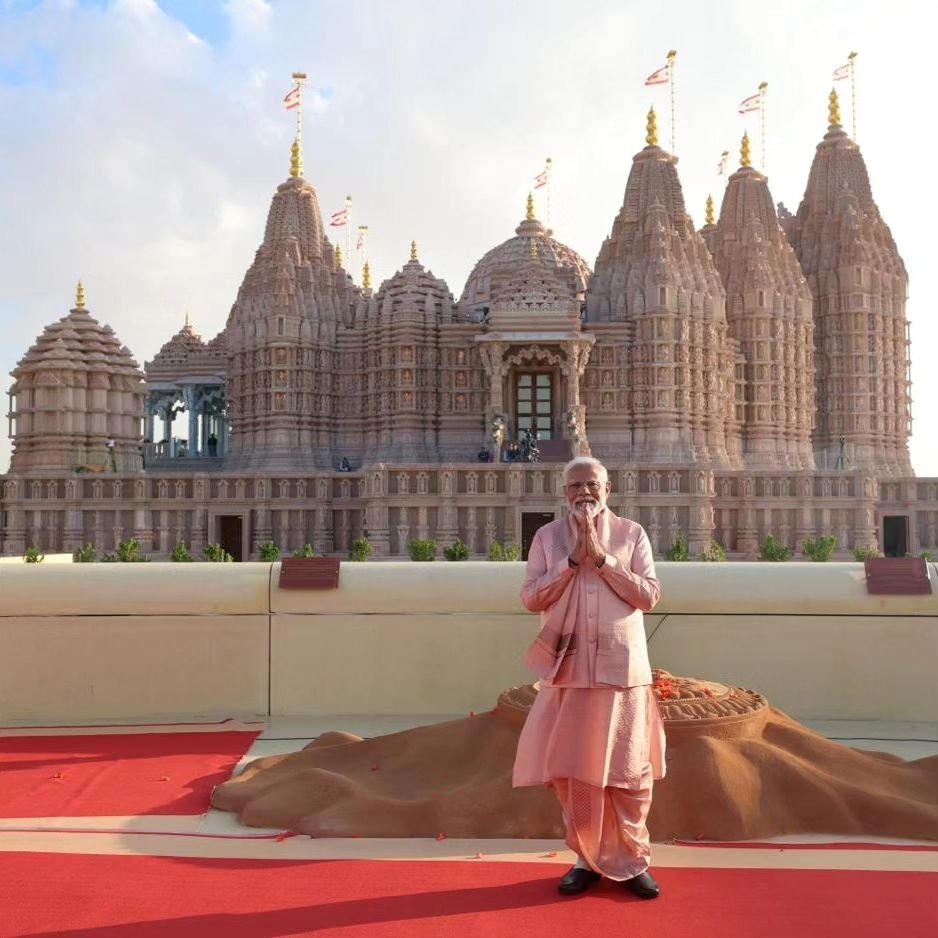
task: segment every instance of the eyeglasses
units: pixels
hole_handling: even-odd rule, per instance
[[[575,492],[585,488],[587,490],[592,494],[597,494],[603,486],[600,482],[594,480],[581,482],[574,482],[566,484],[565,489]]]

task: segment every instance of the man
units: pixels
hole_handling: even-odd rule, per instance
[[[525,656],[525,663],[540,677],[539,692],[519,739],[513,782],[515,787],[548,784],[559,799],[565,820],[568,846],[579,856],[577,862],[558,884],[561,894],[580,894],[604,876],[619,882],[642,899],[657,898],[660,889],[649,871],[650,843],[646,824],[654,779],[664,777],[664,730],[654,696],[642,615],[653,608],[661,595],[650,544],[641,525],[615,515],[606,505],[611,487],[605,467],[592,457],[571,460],[564,469],[564,489],[570,514],[537,530],[530,551],[521,600],[530,611],[541,614],[541,631]]]

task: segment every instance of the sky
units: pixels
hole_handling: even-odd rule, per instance
[[[797,210],[816,146],[825,133],[832,72],[857,50],[857,139],[866,160],[876,200],[909,270],[913,373],[913,464],[918,475],[938,475],[938,319],[934,311],[938,233],[935,102],[938,78],[926,50],[938,35],[938,7],[915,0],[833,0],[755,5],[734,0],[672,0],[668,3],[501,0],[345,0],[227,0],[0,0],[0,389],[5,414],[10,371],[46,325],[68,313],[81,278],[91,315],[111,325],[142,366],[190,318],[206,340],[220,331],[261,239],[271,196],[287,175],[295,122],[281,103],[296,70],[309,74],[303,114],[305,176],[316,188],[326,217],[354,196],[353,224],[369,224],[368,254],[376,284],[406,263],[412,238],[418,242],[421,260],[458,296],[473,265],[487,250],[509,237],[524,214],[525,198],[548,156],[554,165],[550,221],[556,235],[592,264],[620,206],[632,157],[644,144],[646,112],[654,104],[661,116],[661,145],[671,149],[667,87],[644,87],[644,80],[676,49],[676,153],[687,206],[699,228],[708,193],[719,202],[726,181],[715,172],[723,149],[736,167],[743,130],[754,138],[754,164],[760,166],[759,115],[739,116],[737,104],[767,81],[765,172],[775,201]],[[8,468],[10,450],[5,421],[0,440],[0,472]],[[850,130],[849,82],[839,82],[844,120]]]

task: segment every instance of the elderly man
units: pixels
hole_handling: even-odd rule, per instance
[[[621,883],[640,898],[657,898],[660,889],[649,871],[650,843],[646,822],[651,803],[653,779],[664,777],[664,731],[654,695],[642,615],[657,604],[660,588],[647,535],[638,523],[616,516],[606,505],[611,486],[605,467],[598,460],[585,457],[572,460],[564,469],[565,492],[570,514],[539,529],[531,546],[521,598],[527,608],[541,614],[541,628],[524,661],[540,677],[539,693],[521,734],[514,769],[514,787],[546,784],[552,787],[560,802],[566,826],[567,844],[579,856],[575,866],[559,882],[559,892],[569,895],[581,894],[603,876]]]

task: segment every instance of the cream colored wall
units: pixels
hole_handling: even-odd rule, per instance
[[[3,566],[0,577],[0,720],[59,720],[267,713],[280,714],[367,713],[445,714],[489,709],[504,688],[531,680],[521,664],[522,652],[537,631],[537,618],[525,612],[518,598],[523,564],[476,562],[425,564],[343,564],[338,591],[285,591],[278,588],[279,564]],[[662,564],[663,600],[646,622],[652,664],[678,673],[734,683],[764,692],[773,704],[799,718],[938,721],[938,597],[869,597],[860,564]]]

